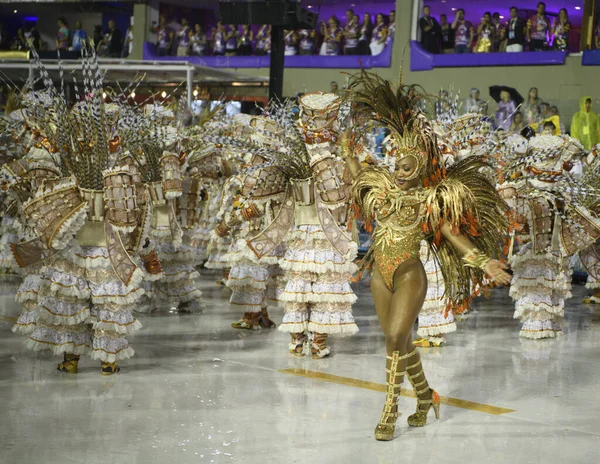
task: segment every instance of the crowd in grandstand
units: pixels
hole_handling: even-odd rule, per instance
[[[326,21],[321,21],[317,29],[286,30],[284,34],[286,55],[377,55],[382,52],[386,45],[392,41],[395,33],[395,11],[391,11],[388,15],[365,13],[362,18],[351,9],[347,9],[344,24],[334,14]],[[206,56],[265,55],[271,52],[271,25],[226,25],[220,22],[209,30],[205,30],[200,24],[191,25],[186,18],[182,18],[180,28],[174,28],[165,15],[161,15],[159,23],[151,27],[151,31],[157,34],[157,51],[160,56]]]
[[[133,26],[130,26],[124,37],[114,20],[109,20],[106,30],[103,31],[100,25],[95,26],[91,36],[84,30],[80,21],[75,21],[75,27],[71,29],[65,18],[58,18],[57,23],[57,31],[54,47],[50,44],[43,41],[34,21],[28,21],[18,29],[15,37],[11,40],[4,34],[0,43],[0,49],[9,49],[13,51],[27,51],[32,48],[39,51],[55,48],[60,51],[80,51],[91,44],[88,39],[93,39],[93,44],[99,57],[127,57],[131,51],[133,40]],[[4,28],[0,26],[0,32]]]
[[[542,51],[550,50],[569,51],[569,38],[571,26],[567,9],[563,7],[552,21],[549,16],[544,2],[538,2],[536,14],[524,19],[516,6],[510,7],[510,17],[505,22],[499,12],[485,12],[479,25],[470,21],[464,9],[458,8],[454,19],[451,23],[446,14],[441,14],[438,20],[431,15],[430,6],[423,7],[423,14],[419,21],[422,46],[430,53],[472,53]],[[596,49],[600,49],[600,23],[594,30],[594,44]]]

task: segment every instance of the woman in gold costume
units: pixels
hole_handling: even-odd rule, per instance
[[[445,170],[437,146],[435,135],[428,121],[413,104],[417,95],[414,87],[401,85],[395,90],[389,82],[363,71],[351,79],[348,95],[354,105],[357,122],[353,127],[361,127],[368,119],[391,130],[388,146],[388,156],[395,158],[394,172],[382,166],[362,167],[354,156],[360,148],[353,142],[354,137],[348,132],[344,144],[347,161],[354,178],[353,197],[366,221],[377,221],[373,245],[365,261],[374,261],[371,287],[377,313],[386,338],[387,362],[387,396],[381,419],[375,430],[375,439],[385,441],[393,439],[396,419],[399,415],[397,402],[403,377],[407,374],[417,396],[417,411],[407,419],[410,426],[425,426],[430,408],[439,417],[440,397],[427,383],[418,352],[412,344],[412,329],[425,299],[427,288],[427,277],[420,259],[420,242],[426,238],[430,244],[430,250],[440,262],[450,304],[456,309],[469,300],[474,284],[481,283],[485,276],[499,284],[506,284],[511,280],[504,264],[497,260],[501,255],[501,243],[507,227],[506,205],[480,169],[486,165],[480,157],[470,157]]]

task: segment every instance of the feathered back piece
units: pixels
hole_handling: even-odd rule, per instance
[[[497,259],[503,259],[502,245],[509,227],[508,220],[508,206],[483,172],[487,164],[481,156],[470,156],[448,168],[446,179],[429,190],[427,197],[427,225],[430,236],[430,244],[440,264],[446,287],[446,295],[454,306],[454,310],[459,312],[465,309],[465,304],[470,298],[473,292],[473,284],[482,284],[484,275],[480,268],[465,267],[460,254],[441,234],[441,227],[445,224],[449,224],[453,232],[465,235],[480,250],[487,256]]]

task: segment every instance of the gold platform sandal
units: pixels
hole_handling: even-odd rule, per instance
[[[261,326],[259,324],[260,313],[254,312],[246,312],[242,318],[238,321],[231,324],[232,327],[236,329],[257,330],[261,329]]]
[[[304,345],[306,341],[307,337],[304,333],[291,333],[291,341],[289,345],[289,351],[296,356],[304,356]]]
[[[64,353],[64,361],[57,365],[57,370],[61,372],[69,373],[70,374],[74,374],[78,373],[78,363],[80,359],[80,356],[71,354]]]
[[[102,362],[101,365],[101,374],[105,376],[112,375],[116,373],[120,372],[120,368],[116,363],[112,363]]]
[[[400,361],[405,359],[411,355],[400,356],[399,351],[394,351],[391,356],[386,356],[386,371],[387,395],[381,418],[375,430],[375,439],[379,441],[389,441],[393,439],[395,431],[395,424],[400,414],[398,411],[398,401],[401,391],[401,387],[405,373],[404,371],[398,372]]]
[[[328,334],[315,333],[313,338],[311,351],[313,359],[321,359],[330,355],[332,350],[327,346],[327,342]]]
[[[440,418],[440,396],[436,391],[430,388],[426,379],[422,366],[420,357],[414,364],[407,366],[406,370],[408,377],[417,397],[417,411],[407,419],[408,425],[412,427],[422,427],[426,425],[427,421],[427,416],[430,409],[433,408],[435,414],[436,420]],[[409,358],[418,355],[418,351],[414,349],[408,356]],[[429,398],[421,399],[421,397],[429,392]]]

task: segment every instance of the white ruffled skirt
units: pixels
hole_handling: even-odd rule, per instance
[[[514,273],[510,291],[510,295],[515,302],[515,311],[514,318],[520,320],[523,324],[520,334],[521,337],[532,339],[554,338],[562,334],[561,327],[561,322],[564,316],[564,301],[571,297],[571,272],[568,265],[568,260],[561,257],[555,253],[534,254],[530,243],[525,245],[511,261],[511,267]]]
[[[139,321],[131,313],[144,292],[140,285],[143,275],[143,271],[137,270],[128,287],[121,282],[113,270],[106,247],[79,246],[75,241],[73,245],[69,247],[43,268],[38,283],[33,277],[22,286],[18,298],[27,301],[30,289],[39,288],[38,298],[31,323],[34,328],[29,337],[28,347],[36,351],[49,350],[56,354],[65,353],[77,355],[91,354],[91,358],[105,362],[113,362],[133,356],[134,350],[129,346],[127,335],[141,327]]]
[[[456,324],[452,311],[445,315],[448,303],[448,299],[444,297],[445,287],[443,276],[440,268],[432,254],[428,253],[428,248],[427,244],[421,244],[421,258],[427,275],[428,283],[426,297],[421,311],[418,317],[418,325],[417,335],[424,338],[438,336],[456,331]]]
[[[281,268],[285,271],[286,285],[281,298],[285,305],[284,321],[279,325],[279,330],[290,333],[298,333],[306,331],[327,334],[353,335],[358,332],[352,313],[352,305],[357,299],[350,285],[350,278],[358,269],[352,260],[356,257],[356,248],[347,256],[342,256],[331,245],[319,225],[304,225],[296,228],[291,234],[285,256],[280,262]]]
[[[262,308],[270,306],[277,306],[280,300],[284,284],[284,275],[277,263],[279,258],[283,255],[283,247],[279,247],[269,255],[259,259],[247,245],[245,240],[239,239],[230,247],[230,251],[227,255],[226,261],[231,269],[226,284],[232,291],[229,303],[235,308],[244,312],[260,312]]]

